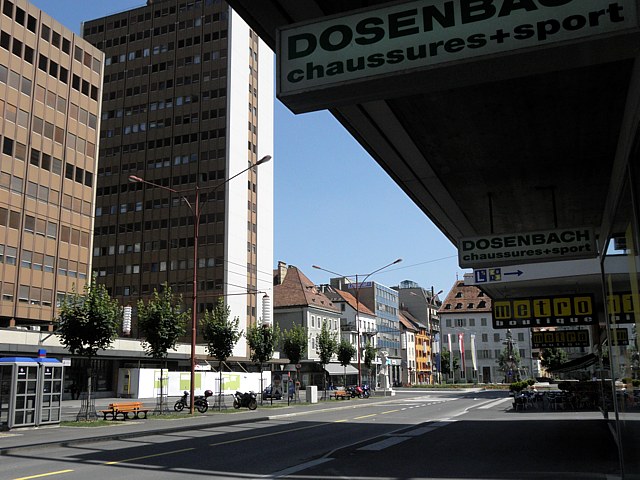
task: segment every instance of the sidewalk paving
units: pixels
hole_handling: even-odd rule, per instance
[[[265,400],[264,405],[253,411],[243,408],[236,410],[230,405],[222,412],[212,405],[204,415],[197,412],[192,416],[181,418],[168,418],[152,414],[157,399],[135,399],[150,408],[148,419],[109,421],[109,425],[97,427],[85,427],[52,425],[14,429],[7,432],[0,432],[0,456],[41,448],[136,437],[154,434],[161,434],[207,428],[214,426],[235,425],[263,421],[285,416],[302,415],[328,409],[350,408],[356,406],[365,406],[373,402],[389,401],[396,397],[375,396],[368,399],[336,400],[321,400],[317,404],[293,403],[288,406],[286,400],[272,402],[278,407],[271,407],[270,401]],[[80,407],[80,399],[63,401],[62,421],[74,421]],[[106,408],[109,403],[124,401],[118,398],[98,398],[95,402],[97,411]],[[175,400],[169,399],[169,413],[173,413],[173,404]]]

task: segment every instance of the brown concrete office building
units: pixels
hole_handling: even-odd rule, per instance
[[[105,67],[93,258],[93,273],[123,305],[135,306],[139,298],[146,298],[166,281],[191,306],[194,262],[194,214],[184,198],[194,207],[196,187],[200,192],[200,218],[197,267],[199,315],[223,295],[233,317],[240,317],[240,330],[260,320],[263,294],[270,293],[273,240],[273,211],[272,161],[244,172],[251,164],[273,153],[273,53],[225,2],[218,0],[155,0],[142,7],[83,23],[83,37],[105,52]],[[233,356],[247,358],[246,343],[241,339]],[[131,338],[138,336],[134,310]],[[132,175],[145,182],[130,182]]]
[[[16,329],[49,330],[56,313],[56,302],[74,288],[81,292],[89,277],[102,77],[103,53],[24,0],[1,0],[0,5],[0,213],[0,353],[36,354],[40,343],[15,337]]]

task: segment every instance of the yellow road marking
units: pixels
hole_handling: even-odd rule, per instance
[[[54,472],[50,472],[31,476],[17,478],[13,480],[27,480],[46,477],[49,476],[67,473],[73,472],[75,470],[68,469],[67,470],[63,470]]]
[[[360,419],[376,416],[377,414],[373,413],[375,414],[363,415],[365,416],[354,417],[355,420]]]
[[[154,454],[121,460],[116,461],[106,462],[105,465],[112,465],[122,463],[129,462],[161,456],[195,450],[195,448],[186,448],[184,449]]]
[[[380,414],[387,414],[397,412],[400,410],[396,409],[395,410],[391,410],[383,412],[380,412]]]
[[[282,434],[297,431],[324,426],[327,424],[321,424],[317,425],[313,425],[302,427],[281,431],[268,433],[245,438],[236,439],[227,441],[210,444],[209,446],[216,446],[234,443],[255,439],[260,438]]]
[[[342,419],[340,420],[335,420],[334,423],[340,423],[345,422],[348,420],[346,419]]]

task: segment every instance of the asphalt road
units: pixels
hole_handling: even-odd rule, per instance
[[[62,480],[178,479],[319,478],[564,478],[579,473],[572,478],[607,478],[601,475],[615,471],[617,459],[614,446],[597,441],[589,451],[571,440],[579,430],[574,419],[570,427],[559,428],[557,437],[548,438],[550,424],[533,413],[514,414],[509,412],[510,402],[503,392],[464,394],[449,392],[402,393],[387,402],[366,404],[360,402],[339,410],[316,412],[304,415],[283,415],[271,420],[240,425],[220,426],[185,432],[152,435],[116,441],[111,440],[14,454],[2,457],[1,479],[21,480],[52,478]],[[597,427],[594,420],[581,420],[586,432]],[[579,457],[572,458],[574,448],[583,448]],[[553,416],[554,424],[563,421],[560,416]]]

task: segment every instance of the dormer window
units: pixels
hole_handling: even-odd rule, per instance
[[[474,304],[473,303],[469,303],[467,308],[472,309],[474,308]]]
[[[485,308],[486,306],[486,302],[484,301],[480,301],[478,305],[478,308]]]
[[[455,298],[462,298],[463,294],[462,291],[458,291],[455,296]]]
[[[462,307],[462,303],[457,303],[455,308],[457,309],[461,309]]]
[[[447,310],[451,309],[451,304],[446,304],[445,307],[446,311]]]

